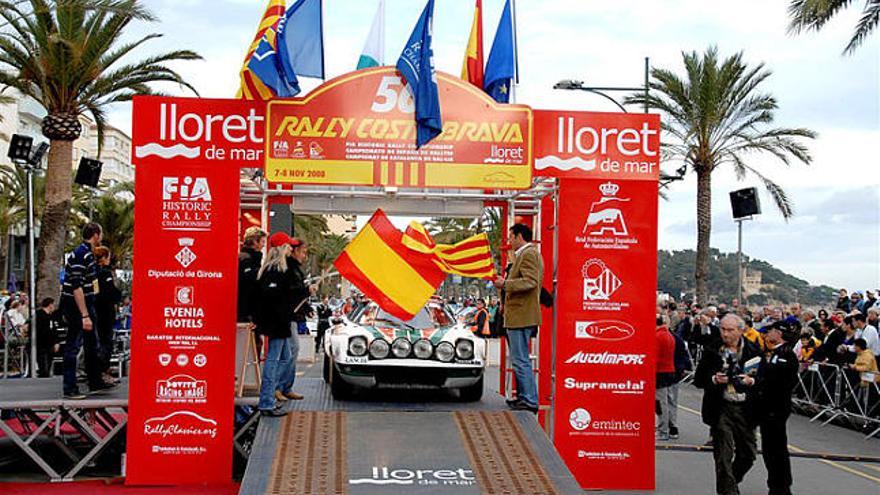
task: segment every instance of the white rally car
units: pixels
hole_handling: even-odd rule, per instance
[[[439,303],[431,301],[410,321],[403,321],[382,310],[377,304],[370,302],[335,320],[324,341],[323,379],[330,384],[333,397],[342,400],[350,398],[355,388],[458,389],[461,401],[479,401],[483,391],[483,379],[487,358],[487,346],[485,340],[475,335],[463,324],[457,323],[453,315]]]

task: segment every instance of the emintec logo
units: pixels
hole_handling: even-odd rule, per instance
[[[564,362],[567,364],[599,364],[622,365],[643,365],[646,357],[646,354],[622,354],[605,352],[601,353],[590,353],[579,351]]]
[[[637,421],[623,420],[609,420],[597,419],[591,415],[589,411],[583,408],[576,408],[570,413],[569,422],[572,429],[577,432],[589,430],[594,432],[609,433],[635,434],[641,430],[641,422]]]

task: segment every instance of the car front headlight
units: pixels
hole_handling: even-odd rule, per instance
[[[451,343],[447,342],[442,342],[437,345],[436,349],[435,354],[438,360],[442,362],[451,362],[455,355],[455,348]]]
[[[465,339],[459,339],[456,343],[455,347],[456,357],[460,360],[470,360],[474,358],[474,347],[473,343],[469,340]]]
[[[430,341],[425,339],[421,339],[415,342],[413,347],[413,351],[416,357],[420,359],[429,359],[432,355],[434,350],[433,346]]]
[[[402,337],[395,340],[392,345],[392,353],[395,357],[400,358],[404,358],[408,357],[412,349],[412,343],[407,339]]]
[[[366,355],[368,347],[366,338],[362,336],[354,336],[349,339],[348,352],[350,356],[360,357]]]
[[[375,359],[382,359],[387,358],[390,352],[390,346],[386,340],[380,338],[375,340],[370,344],[369,349],[370,355]]]

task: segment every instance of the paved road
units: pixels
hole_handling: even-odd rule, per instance
[[[793,492],[799,495],[852,494],[880,494],[880,463],[794,458],[791,463],[795,482]],[[657,466],[657,490],[653,492],[600,492],[611,494],[629,495],[650,494],[662,495],[707,494],[714,493],[714,466],[711,452],[689,452],[658,450],[656,454]],[[789,423],[789,439],[792,452],[817,452],[835,454],[868,456],[880,459],[880,439],[863,440],[863,434],[833,425],[823,427],[803,416],[793,415]],[[682,446],[700,446],[708,440],[708,428],[702,424],[699,415],[701,392],[692,386],[685,386],[681,389],[678,421],[682,437],[665,445]],[[757,462],[740,487],[742,495],[766,494],[766,471],[759,455]],[[299,376],[320,377],[320,366],[311,364],[311,354],[301,356]],[[492,367],[489,371],[487,387],[493,390],[498,388],[498,368]]]

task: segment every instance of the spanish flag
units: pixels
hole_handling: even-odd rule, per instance
[[[404,245],[413,250],[421,253],[430,254],[434,257],[434,261],[444,272],[470,278],[494,279],[496,274],[493,259],[487,234],[483,233],[470,237],[453,245],[435,244],[434,240],[422,225],[414,221],[408,227],[403,238]]]
[[[269,43],[275,45],[275,27],[286,11],[285,0],[269,0],[269,4],[260,23],[258,30],[245,58],[240,74],[241,78],[241,85],[237,96],[249,100],[269,100],[273,95],[272,91],[253,74],[248,67],[249,62],[264,36],[266,36]]]
[[[369,221],[333,263],[340,274],[348,280],[384,310],[405,321],[412,319],[424,306],[446,278],[446,273],[435,263],[432,255],[411,250],[404,245],[402,232],[395,227],[381,209],[375,212]]]
[[[482,28],[482,0],[476,0],[475,11],[470,35],[466,51],[462,69],[461,77],[481,89],[483,88],[484,78],[483,35]]]

